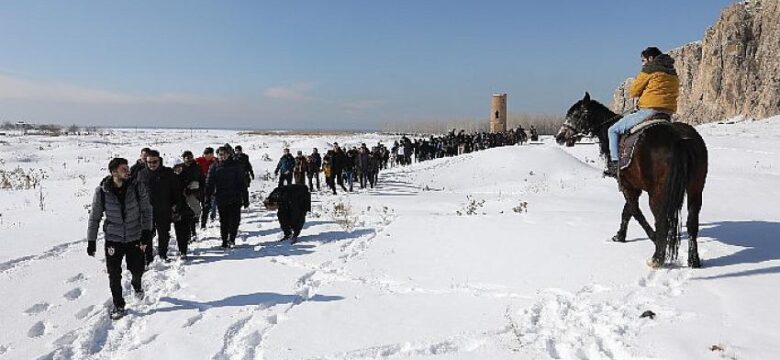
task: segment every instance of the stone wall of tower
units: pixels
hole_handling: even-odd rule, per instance
[[[501,94],[493,94],[491,103],[490,124],[490,132],[493,133],[503,132],[506,131],[507,123],[507,96],[506,92]]]

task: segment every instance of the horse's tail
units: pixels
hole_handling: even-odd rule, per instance
[[[668,229],[667,238],[667,260],[676,260],[680,243],[680,226],[679,219],[694,160],[688,140],[677,140],[673,146],[672,156],[669,177],[668,175],[666,190],[666,212]]]

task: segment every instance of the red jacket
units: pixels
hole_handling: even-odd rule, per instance
[[[209,169],[211,165],[217,161],[217,157],[213,157],[209,160],[202,156],[195,159],[201,170],[201,172],[205,177],[208,173]]]

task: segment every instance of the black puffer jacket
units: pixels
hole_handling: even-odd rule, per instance
[[[149,194],[150,201],[154,211],[154,219],[156,223],[165,222],[171,222],[173,206],[180,202],[182,194],[180,194],[176,186],[177,180],[172,169],[161,165],[157,170],[153,171],[147,168],[140,171],[137,176],[137,181],[143,183]]]
[[[299,184],[276,187],[269,195],[265,201],[272,204],[276,204],[280,213],[300,214],[304,215],[311,210],[311,195],[307,186]]]
[[[241,204],[248,205],[248,192],[244,178],[245,174],[245,169],[240,163],[231,158],[216,163],[210,167],[206,182],[206,192],[207,196],[216,196],[216,201],[218,206],[235,204]]]
[[[113,188],[112,176],[108,176],[101,181],[100,185],[95,190],[88,225],[87,241],[96,241],[99,225],[105,213],[105,220],[103,227],[106,241],[126,243],[137,241],[141,239],[142,230],[152,230],[152,208],[144,185],[132,179],[125,182],[122,189]],[[121,197],[120,193],[124,193],[123,202]]]

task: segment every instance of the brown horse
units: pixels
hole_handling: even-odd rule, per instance
[[[628,222],[632,216],[638,221],[655,245],[655,252],[647,264],[653,268],[659,268],[666,260],[675,261],[679,245],[679,216],[686,192],[688,197],[687,204],[688,216],[686,226],[689,237],[688,265],[694,268],[702,266],[697,249],[697,239],[702,198],[708,167],[708,155],[706,146],[702,138],[692,126],[677,121],[646,128],[641,140],[637,144],[629,167],[618,172],[618,182],[626,201],[622,213],[620,227],[612,241],[625,242]],[[601,156],[609,157],[607,129],[622,117],[591,98],[587,91],[585,97],[574,104],[568,111],[563,125],[556,136],[557,143],[572,146],[577,139],[584,135],[595,136],[599,139]],[[649,204],[655,219],[655,231],[648,223],[639,207],[638,201],[643,190],[649,194]]]

